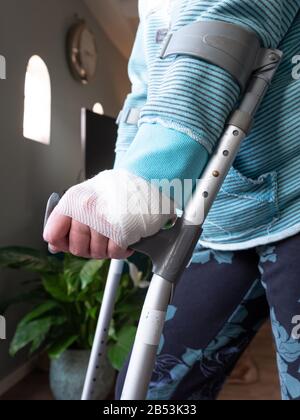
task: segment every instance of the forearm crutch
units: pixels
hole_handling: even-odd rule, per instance
[[[196,245],[202,233],[202,226],[240,149],[242,142],[251,130],[255,115],[281,62],[282,51],[261,48],[256,34],[240,27],[219,22],[200,22],[186,27],[169,36],[162,53],[162,58],[172,54],[188,54],[202,58],[227,70],[240,83],[242,94],[239,104],[229,120],[217,147],[204,172],[193,196],[190,200],[182,217],[177,221],[172,229],[162,231],[153,237],[144,240],[131,248],[151,257],[154,267],[153,271],[154,275],[149,287],[142,312],[123,389],[121,400],[145,400],[154,368],[158,348],[173,287],[180,278],[191,258]]]
[[[259,39],[255,33],[235,25],[211,21],[191,24],[168,36],[163,49],[161,58],[174,54],[191,55],[205,60],[227,70],[239,84],[242,93],[238,106],[229,119],[224,132],[213,155],[210,160],[182,217],[178,219],[171,229],[161,231],[157,235],[143,240],[130,248],[150,256],[153,263],[153,277],[144,304],[129,365],[121,400],[145,400],[153,371],[158,348],[172,291],[190,260],[196,245],[202,233],[202,227],[216,197],[240,149],[241,144],[252,128],[254,117],[280,64],[282,57],[282,51],[261,48]],[[97,380],[97,370],[99,360],[105,353],[107,330],[111,317],[122,264],[112,263],[109,279],[105,292],[105,301],[102,306],[82,400],[93,399],[93,386]],[[58,197],[53,196],[48,205],[48,216],[57,203]]]

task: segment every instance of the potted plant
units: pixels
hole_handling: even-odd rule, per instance
[[[10,353],[13,357],[18,351],[28,346],[30,355],[40,350],[46,350],[51,360],[50,371],[50,382],[53,393],[56,399],[65,400],[79,400],[82,389],[90,352],[92,346],[109,267],[109,261],[91,260],[82,259],[68,254],[59,257],[48,255],[36,250],[25,248],[12,247],[8,248],[0,248],[0,267],[25,270],[36,274],[37,278],[26,283],[27,291],[9,301],[1,303],[0,313],[4,313],[11,305],[27,302],[31,304],[31,310],[19,323],[10,346]],[[107,360],[99,371],[99,387],[95,399],[105,399],[111,391],[115,377],[115,371],[120,369],[124,362],[133,343],[142,303],[145,294],[143,290],[149,283],[144,279],[149,273],[143,275],[133,263],[128,262],[128,270],[122,276],[117,296],[115,309],[109,332]]]

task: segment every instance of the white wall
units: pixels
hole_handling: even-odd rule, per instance
[[[84,1],[99,23],[111,41],[124,57],[128,59],[130,55],[138,24],[138,0],[84,0]]]
[[[80,110],[82,106],[89,107],[94,103],[100,101],[109,115],[117,115],[129,86],[127,76],[127,63],[110,43],[95,21],[82,0],[0,0],[0,52],[7,60],[7,81],[0,80],[0,246],[15,245],[42,247],[41,234],[45,202],[52,191],[62,191],[75,183],[82,166],[80,131]],[[23,139],[22,134],[24,79],[28,59],[34,54],[40,55],[48,65],[52,83],[52,137],[50,146],[45,146]],[[65,37],[68,29],[73,22],[75,13],[86,19],[96,34],[99,51],[99,66],[97,78],[91,85],[85,87],[74,81],[70,75],[65,56]],[[0,271],[0,299],[14,295],[24,275],[7,271]],[[0,380],[24,362],[24,354],[13,360],[7,355],[8,341],[0,341]],[[8,339],[12,336],[16,323],[20,316],[20,309],[9,312],[7,329]]]

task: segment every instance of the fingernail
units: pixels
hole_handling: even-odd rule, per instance
[[[55,248],[50,245],[48,245],[48,249],[51,254],[55,255],[59,253]]]

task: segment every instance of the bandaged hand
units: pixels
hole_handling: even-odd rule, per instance
[[[128,258],[132,253],[129,247],[144,238],[155,235],[170,219],[174,219],[176,212],[174,202],[165,195],[153,184],[124,170],[118,169],[103,172],[91,179],[70,189],[63,197],[51,215],[45,228],[44,237],[53,252],[64,252],[86,258],[104,259],[109,258],[119,259]]]

